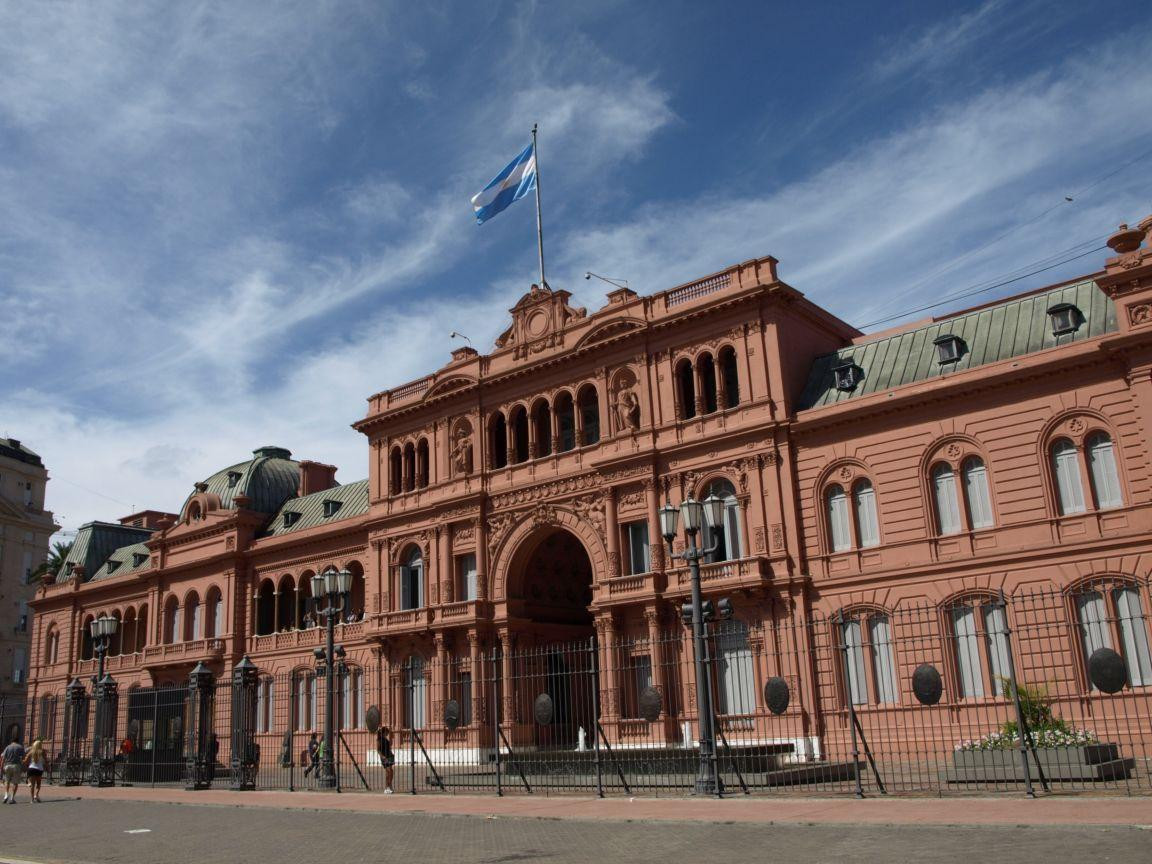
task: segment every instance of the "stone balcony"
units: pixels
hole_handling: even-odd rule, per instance
[[[756,556],[701,565],[701,589],[707,593],[711,592],[764,587],[770,584],[772,579],[771,568],[765,558]],[[669,571],[666,594],[670,596],[688,595],[691,590],[691,570],[686,566]]]

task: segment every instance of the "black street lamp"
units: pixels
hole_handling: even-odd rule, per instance
[[[98,658],[98,671],[94,681],[95,713],[93,728],[93,742],[90,763],[90,785],[99,787],[114,786],[114,761],[116,745],[115,729],[116,725],[117,685],[110,674],[106,675],[104,669],[106,655],[111,641],[118,629],[119,621],[114,617],[103,616],[89,623],[94,650]]]
[[[719,545],[718,540],[705,547],[697,545],[697,536],[703,526],[710,531],[723,523],[724,501],[711,493],[702,503],[689,496],[677,509],[668,502],[660,511],[661,532],[667,542],[670,556],[685,561],[691,570],[691,621],[693,634],[699,733],[699,767],[694,789],[697,794],[717,795],[723,790],[716,772],[715,752],[714,715],[707,663],[704,626],[704,610],[701,594],[700,559],[715,552]],[[677,534],[678,522],[682,517],[687,546],[683,553],[677,554],[673,551],[673,541]]]
[[[317,659],[323,661],[326,681],[326,700],[324,742],[324,751],[319,765],[318,786],[332,788],[338,786],[334,765],[334,708],[337,653],[334,642],[335,623],[348,605],[353,576],[347,568],[337,571],[333,566],[322,573],[314,575],[311,580],[313,607],[317,615],[326,617],[326,649],[316,649]],[[327,602],[321,607],[322,598]]]

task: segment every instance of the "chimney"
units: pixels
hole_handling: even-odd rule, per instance
[[[334,466],[302,459],[299,463],[299,478],[298,495],[303,496],[317,492],[324,491],[337,485],[335,479],[336,467]]]

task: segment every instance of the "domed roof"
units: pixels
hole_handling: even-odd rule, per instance
[[[299,484],[299,463],[291,458],[291,452],[283,447],[265,446],[253,450],[253,458],[221,470],[195,485],[195,490],[184,503],[181,512],[182,517],[186,515],[186,509],[192,496],[201,493],[213,494],[219,497],[221,509],[235,509],[235,496],[244,495],[248,497],[246,509],[272,514],[278,511],[287,500],[296,496]]]

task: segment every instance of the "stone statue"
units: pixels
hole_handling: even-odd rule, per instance
[[[457,436],[452,448],[452,460],[455,472],[459,474],[470,474],[472,467],[472,447],[469,433],[462,428],[457,430]]]
[[[637,431],[640,427],[640,403],[634,388],[622,383],[618,387],[614,406],[616,411],[618,429],[621,431],[626,430]]]

